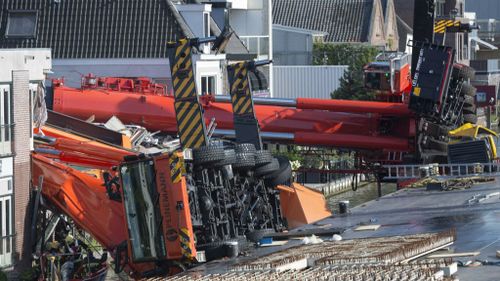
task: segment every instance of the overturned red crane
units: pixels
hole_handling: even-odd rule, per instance
[[[296,144],[373,150],[411,152],[416,133],[415,126],[416,122],[407,105],[402,103],[310,99],[300,98],[295,100],[264,98],[254,98],[256,116],[265,140]],[[114,115],[126,123],[143,126],[152,131],[159,130],[168,134],[178,134],[174,108],[174,96],[139,90],[130,90],[124,91],[108,85],[93,88],[85,87],[78,89],[65,86],[63,81],[59,80],[54,83],[52,110],[83,119],[93,116],[97,122],[104,122]],[[233,114],[229,96],[204,96],[202,100],[207,125],[213,118],[217,124],[216,135],[231,136],[233,128]]]

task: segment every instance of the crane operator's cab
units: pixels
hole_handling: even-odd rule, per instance
[[[404,101],[405,93],[409,93],[411,88],[410,73],[410,65],[411,57],[409,54],[398,52],[385,52],[378,55],[375,61],[368,64],[364,67],[364,84],[366,89],[374,91],[376,100],[391,102],[400,102]]]

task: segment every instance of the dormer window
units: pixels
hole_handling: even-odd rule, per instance
[[[37,16],[37,12],[33,10],[12,10],[8,12],[8,14],[5,35],[6,38],[36,38]]]
[[[205,13],[207,12],[203,13],[203,37],[210,37],[210,18],[209,13]]]

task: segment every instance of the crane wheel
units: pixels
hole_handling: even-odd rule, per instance
[[[474,79],[475,77],[475,70],[471,67],[463,64],[459,64],[457,63],[453,65],[452,73],[452,77],[456,79],[463,79],[465,80],[470,79]]]
[[[234,150],[235,149],[225,149],[224,152],[224,159],[216,163],[215,162],[215,166],[221,167],[222,166],[228,165],[232,165],[236,163],[236,154]]]
[[[207,260],[209,261],[211,260],[218,259],[222,258],[226,256],[226,249],[225,242],[220,241],[218,242],[213,242],[205,244],[199,246],[200,249],[205,251]]]
[[[248,240],[253,242],[256,243],[260,241],[261,239],[265,237],[265,235],[272,234],[276,232],[274,229],[269,228],[265,228],[265,229],[254,230],[247,233],[246,236]]]
[[[467,95],[465,96],[464,97],[464,106],[469,105],[475,105],[475,98],[473,96]]]
[[[279,164],[279,170],[270,174],[266,176],[266,178],[265,182],[268,187],[274,187],[279,185],[288,184],[289,184],[292,176],[292,170],[290,162],[287,157],[281,156],[277,156],[276,159],[278,160]]]
[[[197,148],[193,150],[193,157],[194,163],[198,165],[202,165],[213,164],[221,161],[224,160],[225,156],[224,150],[222,146],[214,145],[210,145],[208,146],[204,146]]]
[[[273,158],[271,152],[267,150],[257,150],[255,154],[255,160],[256,166],[260,166],[271,163],[273,160]]]
[[[462,85],[460,93],[464,95],[464,96],[468,96],[475,97],[477,90],[476,88],[471,85],[467,83],[462,83]]]
[[[255,176],[260,177],[264,177],[269,174],[277,171],[280,169],[280,165],[278,160],[276,159],[272,159],[272,161],[266,164],[260,166],[255,169]]]
[[[255,167],[255,155],[254,153],[246,152],[239,152],[241,153],[236,153],[236,160],[234,164],[233,163],[233,168],[240,170],[249,170]]]
[[[464,97],[463,110],[463,114],[476,114],[476,108],[475,101],[474,97],[469,95],[465,95]]]
[[[473,114],[465,114],[464,113],[463,118],[464,123],[468,123],[475,124],[477,123],[477,115]]]
[[[249,153],[254,154],[256,153],[256,149],[254,145],[250,143],[242,143],[236,145],[235,150],[237,154],[240,153]]]
[[[476,115],[476,106],[475,104],[469,105],[468,104],[464,104],[463,108],[462,110],[463,114],[469,114]]]

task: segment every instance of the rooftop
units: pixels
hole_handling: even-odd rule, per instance
[[[17,0],[13,1],[0,1],[0,48],[52,48],[53,58],[166,58],[166,42],[176,40],[184,35],[173,11],[170,1],[158,0],[66,0],[62,1],[44,0]],[[15,31],[20,32],[25,30],[7,30],[9,22],[14,20],[23,21],[34,30],[28,30],[31,36],[8,36],[9,32]],[[24,14],[13,16],[24,10]]]
[[[368,37],[374,0],[310,0],[306,1],[300,0],[273,0],[273,23],[288,26],[305,29],[322,31],[328,33],[324,39],[328,42],[366,42]]]

